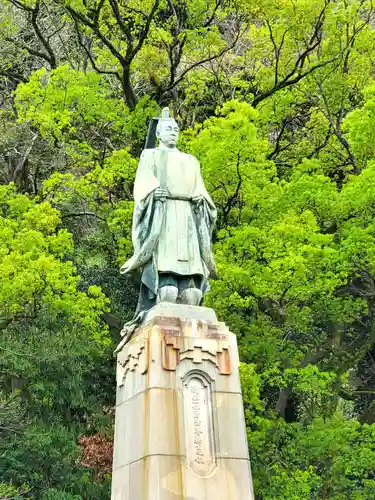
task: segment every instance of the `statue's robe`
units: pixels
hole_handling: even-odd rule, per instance
[[[204,185],[198,160],[191,155],[183,153],[175,149],[144,149],[141,156],[135,179],[134,192],[135,204],[133,218],[132,238],[134,247],[134,255],[120,268],[123,275],[137,269],[141,270],[141,286],[140,297],[135,318],[139,318],[139,314],[147,310],[154,305],[159,285],[159,273],[171,273],[181,276],[189,276],[198,275],[202,277],[202,290],[204,294],[209,279],[217,276],[211,248],[212,231],[216,218],[216,209]],[[163,187],[169,192],[166,201],[155,200],[154,192],[157,187]],[[200,196],[204,199],[199,207],[193,203],[192,199]],[[122,332],[127,335],[128,331]]]

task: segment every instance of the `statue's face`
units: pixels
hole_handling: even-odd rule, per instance
[[[174,120],[170,120],[163,122],[161,122],[159,130],[157,135],[161,143],[170,148],[175,146],[178,140],[179,134],[179,128],[177,124]]]

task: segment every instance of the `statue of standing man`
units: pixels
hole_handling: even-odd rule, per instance
[[[134,188],[134,206],[132,237],[134,248],[134,254],[122,267],[120,273],[125,274],[137,269],[141,270],[141,289],[136,314],[133,320],[125,326],[122,332],[125,338],[121,345],[127,341],[148,310],[157,302],[175,302],[199,306],[208,287],[208,278],[216,278],[216,269],[212,254],[211,237],[216,218],[216,209],[204,185],[198,160],[191,155],[180,152],[176,147],[179,134],[179,128],[175,120],[169,116],[169,108],[164,108],[156,129],[156,135],[159,140],[159,147],[143,150],[137,171]]]

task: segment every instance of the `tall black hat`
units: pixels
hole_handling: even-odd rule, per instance
[[[156,139],[157,141],[156,132],[159,121],[168,120],[175,120],[171,115],[170,117],[170,112],[168,107],[164,107],[161,113],[161,116],[152,118],[149,124],[148,131],[145,144],[145,149],[152,149],[156,147]]]

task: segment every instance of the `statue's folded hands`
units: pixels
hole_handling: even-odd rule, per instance
[[[167,189],[160,187],[158,188],[156,188],[154,192],[154,196],[155,200],[165,201],[168,196],[168,192]]]

